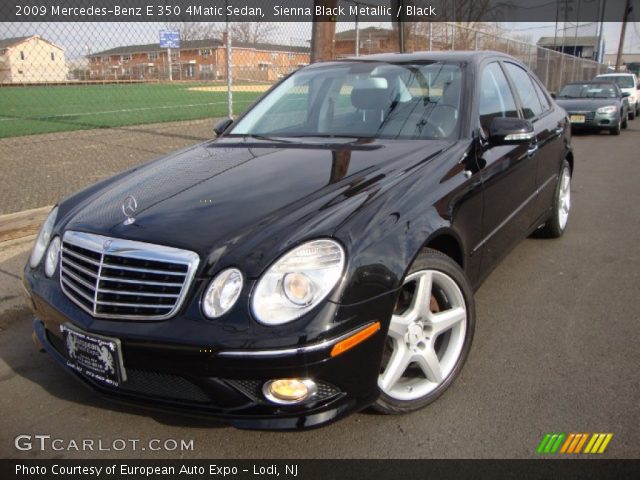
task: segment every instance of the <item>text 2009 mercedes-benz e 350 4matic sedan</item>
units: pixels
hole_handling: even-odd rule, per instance
[[[573,158],[566,112],[557,106],[535,76],[514,58],[494,52],[445,52],[369,56],[306,66],[279,82],[238,120],[217,125],[218,138],[142,165],[102,181],[59,202],[44,223],[23,274],[34,315],[34,340],[66,369],[92,389],[114,399],[217,417],[244,428],[297,429],[318,426],[368,406],[385,413],[407,413],[438,399],[460,373],[471,346],[475,323],[473,292],[501,258],[527,234],[561,237],[568,221]]]

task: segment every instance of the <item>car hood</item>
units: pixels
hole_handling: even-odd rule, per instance
[[[331,235],[337,226],[357,209],[381,184],[389,180],[392,172],[402,171],[441,152],[451,141],[339,140],[327,145],[325,140],[302,139],[290,144],[234,138],[223,138],[159,159],[104,185],[96,192],[73,205],[73,196],[68,201],[63,228],[187,249],[199,253],[206,267],[211,268],[221,259],[230,264],[242,263],[248,274],[257,274],[274,256],[295,243],[315,235]],[[138,208],[129,214],[136,221],[127,225],[123,206],[129,197],[133,197]]]
[[[558,105],[568,111],[594,111],[598,108],[605,106],[618,104],[617,100],[612,98],[604,98],[600,99],[590,98],[564,99],[560,98],[556,100]]]

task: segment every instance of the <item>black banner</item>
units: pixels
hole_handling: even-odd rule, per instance
[[[175,0],[169,1],[147,0],[4,0],[0,6],[0,16],[3,22],[163,22],[306,22],[310,21],[361,22],[410,21],[414,22],[445,21],[476,22],[529,22],[560,21],[568,22],[623,21],[625,0],[332,0]],[[640,0],[629,0],[633,12],[640,12]]]
[[[283,479],[319,480],[356,479],[454,479],[458,480],[471,479],[529,478],[544,479],[636,479],[640,470],[640,460],[586,460],[260,460],[256,461],[244,460],[80,460],[0,460],[0,476],[3,480],[20,479],[58,480],[63,479],[105,479],[140,478],[168,480],[178,478],[201,479],[230,479],[237,480],[278,478]]]

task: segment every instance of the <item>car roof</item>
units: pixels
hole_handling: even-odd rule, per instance
[[[631,72],[621,72],[617,73],[612,73],[600,74],[596,76],[596,78],[601,77],[608,76],[612,77],[617,76],[635,76],[635,74]]]
[[[565,84],[565,86],[570,85],[588,85],[586,84],[601,85],[603,84],[608,85],[612,85],[616,86],[618,85],[614,82],[601,80],[588,80],[584,81],[575,81]]]

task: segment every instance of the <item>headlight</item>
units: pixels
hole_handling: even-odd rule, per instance
[[[40,262],[48,245],[57,215],[58,209],[56,206],[49,214],[42,226],[39,232],[31,254],[29,263],[31,268],[35,268]]]
[[[45,273],[47,277],[52,277],[54,274],[57,268],[61,246],[60,236],[56,236],[51,242],[47,251],[45,259]]]
[[[634,96],[630,96],[629,98],[629,102],[632,103],[636,103],[637,98]]]
[[[611,114],[616,112],[617,111],[617,107],[615,106],[604,106],[606,107],[601,107],[597,109],[597,113],[606,114]]]
[[[204,314],[210,318],[216,318],[221,316],[232,308],[242,291],[243,281],[242,273],[238,270],[234,268],[229,268],[218,274],[210,283],[206,291],[202,301],[202,306]]]
[[[321,239],[304,243],[285,254],[271,266],[258,282],[252,298],[252,309],[257,321],[267,325],[278,325],[293,321],[312,309],[329,294],[342,276],[345,263],[345,255],[342,247],[335,240]]]

